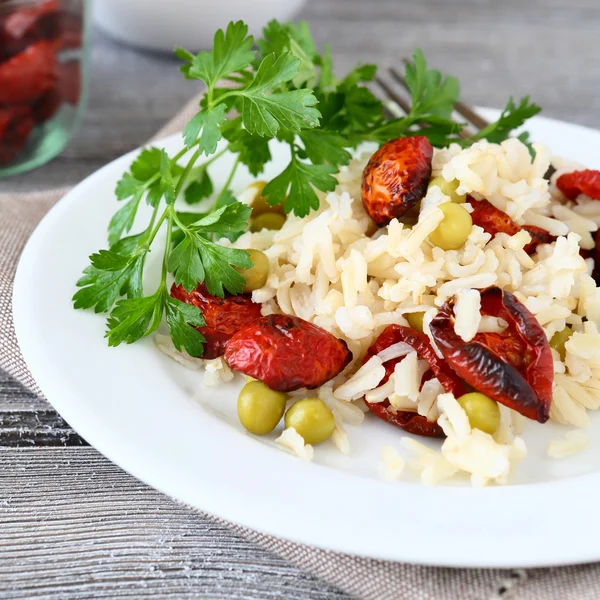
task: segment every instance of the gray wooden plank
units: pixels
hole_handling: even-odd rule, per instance
[[[0,479],[0,595],[2,599],[78,600],[92,598],[163,598],[258,599],[284,598],[288,600],[349,600],[348,596],[308,574],[301,572],[285,560],[248,542],[227,528],[147,487],[112,464],[91,448],[61,448],[3,449],[0,454],[3,467]]]

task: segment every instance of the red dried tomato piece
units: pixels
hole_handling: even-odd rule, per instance
[[[44,35],[44,39],[52,40],[53,47],[57,51],[68,49],[77,49],[82,47],[83,41],[83,25],[81,15],[76,14],[64,11],[56,11],[58,12],[49,13],[40,18],[39,25],[42,30]]]
[[[386,327],[375,342],[368,350],[363,362],[363,365],[373,356],[390,346],[399,342],[405,342],[415,349],[419,357],[427,361],[431,369],[424,374],[421,384],[436,376],[445,390],[459,396],[465,393],[464,384],[449,366],[436,355],[426,335],[409,327],[393,324]],[[380,418],[413,434],[430,437],[444,437],[444,433],[437,423],[429,421],[423,416],[413,412],[399,410],[395,414],[387,410],[390,404],[387,400],[380,403],[370,403],[365,401],[371,412]],[[403,358],[398,358],[387,361],[384,365],[386,373],[380,385],[384,384],[392,374],[396,365]]]
[[[465,342],[454,332],[454,297],[447,301],[430,324],[430,329],[439,348],[453,370],[472,387],[529,418],[543,423],[548,420],[552,396],[553,374],[553,360],[546,335],[536,319],[514,295],[495,286],[481,290],[481,314],[500,317],[509,324],[503,333],[479,333],[469,342]]]
[[[74,60],[69,62],[61,63],[58,67],[58,85],[60,89],[60,94],[63,100],[74,106],[78,104],[80,98],[81,86],[81,65],[79,61]]]
[[[369,409],[374,415],[387,422],[403,429],[408,433],[425,437],[433,437],[437,438],[446,437],[440,426],[436,422],[429,421],[426,417],[413,412],[399,410],[395,413],[389,411],[389,401],[378,403],[366,403]]]
[[[28,46],[43,39],[47,39],[43,28],[39,25],[46,14],[51,14],[57,10],[58,4],[57,0],[52,0],[47,2],[27,8],[21,8],[7,15],[0,24],[0,59],[5,59],[24,50]]]
[[[362,200],[366,210],[377,225],[384,226],[394,218],[400,217],[412,208],[425,196],[431,175],[433,148],[425,136],[415,136],[391,140],[374,153],[364,170],[362,180]]]
[[[56,78],[56,57],[51,45],[45,41],[32,44],[22,52],[12,57],[0,65],[0,104],[12,104],[25,103],[33,101],[53,86]]]
[[[532,254],[540,244],[548,244],[556,241],[556,237],[543,228],[532,225],[525,225],[521,227],[531,235],[532,241],[524,247],[525,252]]]
[[[575,171],[561,175],[556,181],[557,188],[570,200],[575,200],[581,192],[591,198],[600,200],[600,170],[587,170]]]
[[[38,123],[43,123],[53,117],[58,110],[62,102],[62,98],[58,89],[55,87],[47,91],[34,102],[32,106],[32,110],[35,122]]]
[[[225,351],[225,359],[231,368],[264,382],[270,389],[286,392],[305,387],[310,389],[317,388],[340,373],[351,360],[351,354],[345,342],[323,329],[298,317],[282,314],[276,314],[263,317],[247,325],[237,332],[228,342]]]
[[[33,117],[30,108],[23,106],[16,106],[14,107],[0,107],[0,164],[4,164],[12,161],[18,153],[25,145],[34,125]]]
[[[514,222],[509,215],[494,206],[488,201],[484,199],[479,201],[469,196],[468,200],[473,209],[471,215],[473,224],[479,226],[486,232],[494,236],[499,233],[505,233],[511,236],[524,229],[528,231],[532,237],[532,241],[523,248],[528,254],[532,254],[540,243],[550,243],[557,238],[547,231],[539,227],[528,225],[522,227]]]
[[[493,236],[499,233],[505,233],[512,236],[520,231],[521,227],[514,222],[505,212],[495,207],[488,201],[484,199],[478,201],[469,196],[468,201],[473,208],[471,215],[474,224],[480,227]]]
[[[206,337],[202,358],[211,359],[220,356],[224,353],[226,344],[233,335],[247,324],[261,317],[261,305],[253,302],[249,295],[227,295],[223,298],[210,295],[203,284],[199,284],[197,288],[191,292],[186,291],[182,286],[172,285],[171,296],[185,303],[196,306],[201,309],[206,325],[195,328]]]

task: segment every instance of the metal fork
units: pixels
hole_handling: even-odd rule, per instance
[[[410,104],[407,99],[395,90],[393,85],[378,74],[375,78],[376,83],[380,87],[384,94],[391,101],[407,115],[410,111]],[[455,111],[468,121],[474,127],[478,130],[483,129],[489,125],[489,122],[479,115],[471,106],[459,101],[454,104]],[[400,84],[406,91],[410,91],[405,78],[395,67],[389,67],[388,72],[392,79],[396,84]],[[461,131],[461,137],[468,137],[474,134],[466,128]],[[389,107],[383,107],[390,118],[399,116],[389,109]],[[404,64],[412,64],[410,60],[403,58]]]

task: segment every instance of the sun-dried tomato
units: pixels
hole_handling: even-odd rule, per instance
[[[0,107],[0,164],[5,164],[12,161],[17,154],[25,145],[34,125],[33,117],[30,109],[25,106],[16,106],[14,107]]]
[[[392,425],[402,428],[408,433],[425,437],[431,437],[440,438],[445,436],[443,431],[436,421],[430,421],[425,417],[414,412],[398,410],[395,414],[389,410],[389,401],[379,403],[366,403],[370,411],[376,416]]]
[[[57,0],[52,0],[26,8],[20,7],[4,17],[0,22],[0,61],[22,51],[28,46],[34,43],[49,38],[42,24],[43,20],[57,12],[58,4]]]
[[[433,148],[425,136],[415,136],[391,140],[374,153],[364,170],[362,180],[362,200],[366,210],[378,226],[385,226],[394,218],[402,217],[425,196],[431,175]]]
[[[380,335],[376,341],[368,350],[363,363],[389,346],[401,342],[407,343],[415,350],[420,358],[425,360],[431,367],[422,378],[421,385],[430,378],[437,377],[444,390],[458,396],[465,393],[464,384],[460,379],[444,361],[437,356],[426,335],[409,327],[391,324]],[[413,412],[398,410],[395,414],[387,409],[391,404],[387,400],[380,403],[366,403],[372,413],[380,418],[413,434],[430,437],[443,437],[444,433],[436,422],[429,421],[423,416]],[[386,372],[380,385],[385,384],[394,371],[395,365],[403,359],[401,357],[387,361],[384,365]]]
[[[469,196],[468,200],[473,209],[471,215],[473,224],[479,226],[485,231],[493,236],[499,233],[505,233],[512,236],[524,229],[528,231],[532,237],[532,241],[523,248],[528,254],[532,254],[540,243],[550,243],[557,238],[551,235],[548,231],[538,227],[529,225],[521,226],[515,223],[508,214],[495,207],[488,201],[484,199],[479,201]]]
[[[68,103],[74,106],[78,104],[80,98],[81,88],[81,65],[79,61],[74,60],[66,62],[60,64],[58,68],[58,85],[60,92],[61,98]]]
[[[587,169],[588,170],[575,171],[561,175],[556,181],[557,188],[570,200],[575,200],[580,193],[584,194],[591,198],[600,200],[600,171]]]
[[[529,254],[534,253],[538,245],[543,244],[548,244],[554,242],[557,238],[546,230],[540,227],[532,225],[523,225],[522,229],[526,230],[530,235],[532,239],[523,249]]]
[[[191,305],[198,306],[207,325],[195,328],[206,337],[202,358],[211,359],[220,356],[224,353],[226,344],[233,335],[247,324],[261,317],[261,305],[253,302],[250,296],[245,294],[235,295],[227,295],[223,298],[216,297],[208,293],[205,285],[199,284],[197,288],[191,292],[186,291],[183,286],[172,285],[171,294],[174,298]]]
[[[57,63],[54,51],[49,42],[43,41],[29,46],[23,51],[0,64],[0,104],[15,104],[32,102],[53,86],[56,80],[56,69]]]
[[[56,51],[81,48],[83,43],[83,24],[81,15],[63,11],[58,11],[53,13],[49,13],[40,18],[40,27],[43,31],[44,39],[51,40],[53,46]]]
[[[60,107],[62,100],[58,87],[53,87],[39,97],[32,105],[32,112],[36,123],[43,123],[53,117]]]
[[[529,310],[510,293],[495,286],[481,290],[481,314],[499,317],[508,322],[508,327],[501,333],[479,333],[469,342],[464,342],[454,331],[454,298],[449,299],[442,307],[430,324],[430,328],[437,345],[452,369],[466,382],[478,391],[530,418],[543,423],[548,420],[552,396],[553,374],[553,361],[547,338],[541,326]]]
[[[270,389],[286,392],[306,387],[310,389],[317,388],[340,373],[350,361],[352,356],[345,342],[323,329],[298,317],[282,314],[274,314],[262,317],[239,330],[228,342],[225,351],[225,359],[231,368],[264,382]]]

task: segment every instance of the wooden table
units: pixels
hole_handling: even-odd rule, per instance
[[[0,371],[0,456],[3,464],[0,479],[0,597],[57,599],[108,598],[285,598],[289,600],[348,600],[348,596],[222,527],[177,504],[130,477],[91,448],[48,406]],[[543,106],[545,115],[600,127],[600,63],[597,59],[597,36],[600,26],[600,4],[595,0],[542,0],[538,2],[479,0],[311,0],[301,15],[310,21],[318,44],[331,43],[336,66],[342,72],[358,61],[391,64],[420,46],[432,64],[461,78],[464,99],[480,105],[501,106],[509,95],[530,95]],[[64,154],[36,172],[0,182],[0,191],[42,189],[76,183],[100,166],[145,142],[197,89],[180,78],[176,62],[167,56],[140,53],[94,34],[89,108],[81,130]]]

